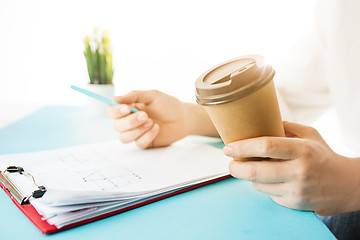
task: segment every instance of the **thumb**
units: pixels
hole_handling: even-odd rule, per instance
[[[114,97],[114,101],[125,104],[130,104],[141,103],[146,105],[151,104],[156,97],[158,92],[155,90],[146,90],[144,91],[134,90],[122,96],[118,96]]]
[[[312,127],[296,123],[290,122],[283,122],[285,133],[287,137],[295,137],[307,139],[311,139],[319,141],[319,140],[324,141],[323,139],[316,129]]]

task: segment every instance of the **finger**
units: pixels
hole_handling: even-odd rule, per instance
[[[143,124],[149,119],[147,114],[144,112],[142,111],[140,111],[133,114],[131,114],[125,117],[114,120],[113,124],[113,128],[117,131],[120,132],[126,131],[137,128],[139,126]]]
[[[142,91],[134,90],[123,96],[118,96],[114,98],[115,101],[121,103],[129,104],[134,103],[139,103],[150,104],[156,97],[159,93],[157,90],[152,90]]]
[[[270,196],[274,202],[275,202],[280,205],[288,208],[293,209],[304,211],[312,211],[314,210],[314,206],[310,203],[296,199],[290,198],[286,196]]]
[[[304,125],[296,123],[290,122],[284,122],[284,128],[286,136],[291,137],[296,137],[310,139],[317,140],[321,139],[322,141],[322,137],[321,136],[316,129],[309,126]]]
[[[145,111],[146,105],[143,103],[135,103],[134,102],[133,107],[141,111]]]
[[[293,167],[293,161],[276,161],[278,162],[270,161],[245,161],[247,162],[239,161],[230,161],[229,168],[231,175],[237,178],[242,179],[247,181],[265,183],[274,183],[287,182],[293,178],[294,171],[292,171]]]
[[[145,123],[138,127],[134,129],[128,131],[122,132],[119,134],[119,138],[122,143],[129,143],[134,141],[144,134],[147,131],[152,127],[153,123],[154,122],[150,119],[148,119]]]
[[[289,205],[283,198],[282,196],[270,195],[271,199],[276,203],[280,205],[285,207],[295,209]]]
[[[153,147],[153,144],[154,140],[158,134],[160,129],[159,125],[158,124],[154,124],[150,130],[146,132],[136,140],[136,145],[141,148],[144,149]]]
[[[110,118],[114,119],[123,117],[131,113],[130,107],[125,104],[120,104],[122,105],[111,106],[107,106],[106,111],[105,113],[108,118]]]
[[[282,182],[278,183],[268,183],[252,182],[253,188],[258,191],[272,196],[282,196],[285,194],[286,190],[285,191],[286,185],[287,184]]]
[[[235,158],[246,158],[257,157],[281,159],[292,159],[300,156],[300,152],[299,147],[305,141],[302,139],[294,138],[272,137],[257,137],[259,138],[254,138],[243,140],[238,141],[231,143],[224,147],[223,152],[228,156]]]

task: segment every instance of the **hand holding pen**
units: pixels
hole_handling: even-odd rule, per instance
[[[217,132],[207,114],[201,106],[194,104],[181,102],[176,98],[161,92],[155,90],[145,91],[133,91],[123,96],[116,97],[112,100],[81,88],[72,85],[71,88],[98,100],[110,105],[106,110],[106,116],[110,118],[114,119],[113,127],[119,134],[120,141],[124,143],[129,143],[135,141],[138,147],[145,149],[147,148],[167,146],[180,139],[188,135],[197,135],[218,136]]]
[[[133,91],[123,96],[115,97],[114,100],[123,104],[116,106],[108,106],[106,112],[106,116],[114,119],[113,127],[119,134],[120,141],[124,143],[129,143],[135,141],[138,147],[145,149],[147,148],[167,146],[176,141],[188,135],[186,112],[186,104],[171,96],[155,90],[151,90],[149,91]],[[140,110],[132,115],[131,113],[131,105]]]

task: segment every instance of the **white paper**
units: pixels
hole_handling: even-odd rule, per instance
[[[157,194],[162,194],[191,184],[227,174],[229,158],[224,155],[221,150],[197,141],[185,139],[169,147],[146,150],[139,149],[134,144],[124,145],[116,141],[110,141],[68,148],[32,153],[4,155],[0,155],[0,169],[4,170],[11,165],[20,166],[33,175],[38,185],[44,185],[48,190],[42,198],[30,200],[34,207],[51,223],[60,226],[84,216],[91,216],[92,212],[98,212],[103,209],[124,205],[147,198]],[[30,178],[16,173],[7,173],[8,176],[27,196],[37,189]]]

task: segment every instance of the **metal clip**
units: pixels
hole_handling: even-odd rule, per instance
[[[4,172],[0,174],[4,177],[0,178],[5,184],[3,184],[9,186],[9,189],[11,192],[21,204],[25,204],[30,202],[29,201],[31,197],[36,198],[40,198],[44,195],[47,190],[44,186],[39,186],[36,182],[34,176],[29,173],[25,171],[23,167],[17,166],[9,166],[8,168],[3,171]],[[38,189],[32,192],[33,193],[29,196],[24,196],[18,188],[11,181],[9,177],[5,174],[6,172],[11,173],[18,173],[23,175],[32,179],[32,181],[34,184]]]
[[[7,172],[12,173],[19,172],[21,175],[24,171],[24,170],[23,168],[19,166],[19,167],[14,166],[10,166],[6,169],[5,169],[4,173]]]
[[[39,185],[38,190],[33,191],[31,195],[27,197],[22,200],[21,204],[25,204],[30,202],[29,201],[31,197],[36,198],[41,198],[45,193],[47,191],[45,187],[44,186],[40,186]]]

